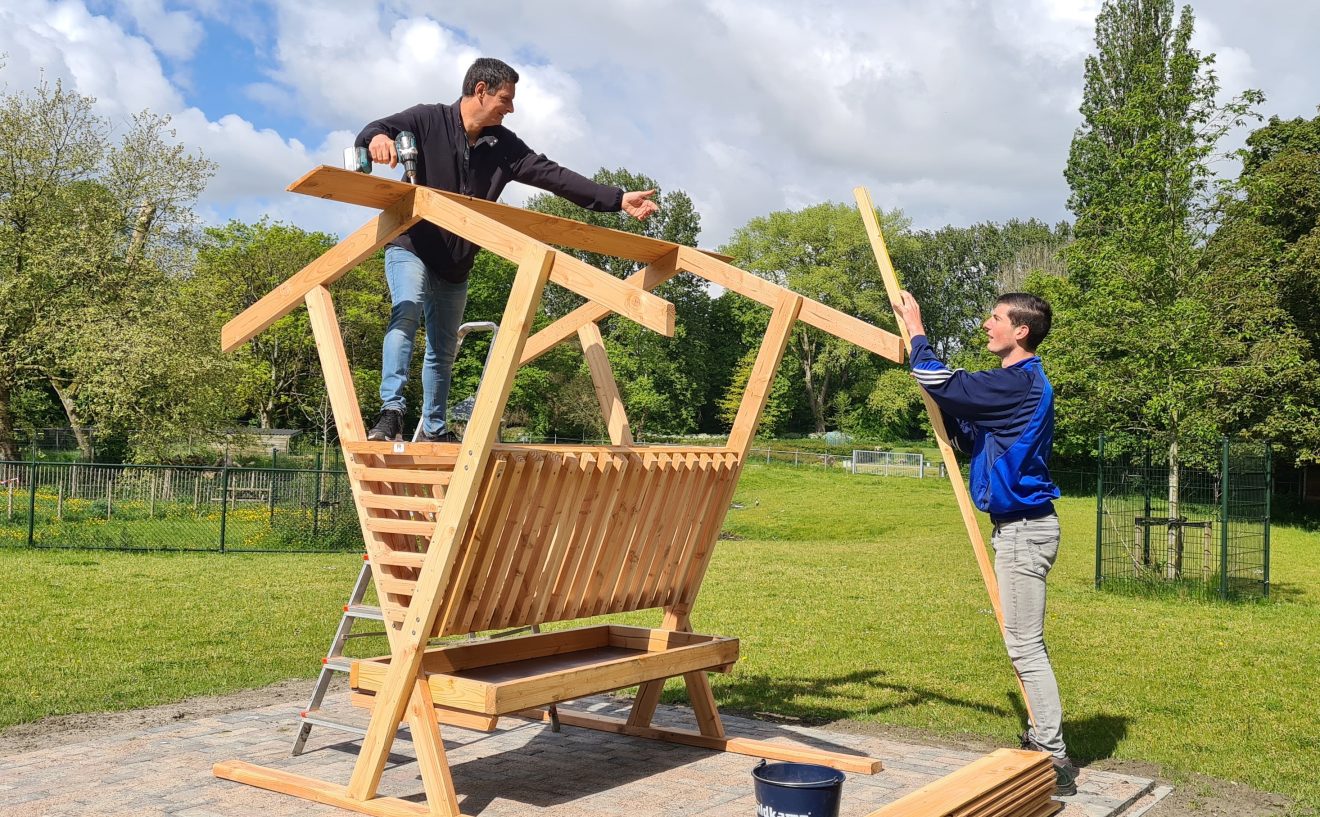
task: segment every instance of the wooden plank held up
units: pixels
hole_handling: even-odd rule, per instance
[[[922,388],[921,394],[967,533],[1001,633],[1005,640],[1004,619],[996,576],[976,516],[976,512],[967,487],[963,480],[955,451],[948,437],[942,413],[928,393]],[[876,216],[874,206],[866,188],[858,187],[853,190],[890,302],[897,301],[901,288]],[[1021,678],[1014,667],[1014,674],[1030,719],[1034,720]],[[910,353],[911,339],[903,322],[895,313],[905,349]]]

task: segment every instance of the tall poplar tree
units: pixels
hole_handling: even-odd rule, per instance
[[[1075,133],[1065,174],[1071,188],[1076,240],[1065,251],[1069,276],[1038,283],[1056,307],[1056,330],[1044,348],[1059,395],[1062,449],[1087,450],[1099,432],[1126,432],[1130,439],[1164,443],[1171,468],[1171,499],[1176,500],[1177,464],[1185,455],[1208,451],[1214,440],[1232,426],[1223,400],[1215,400],[1223,371],[1241,363],[1248,351],[1222,300],[1223,287],[1212,286],[1201,259],[1216,182],[1209,165],[1222,134],[1248,117],[1261,95],[1252,90],[1220,105],[1213,55],[1203,56],[1190,46],[1195,21],[1189,6],[1176,16],[1172,0],[1106,0],[1096,21],[1096,52],[1086,60],[1081,125]]]

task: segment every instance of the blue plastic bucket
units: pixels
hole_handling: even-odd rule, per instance
[[[843,772],[822,765],[794,763],[780,763],[768,764],[763,759],[752,771],[757,808],[756,817],[838,817],[842,785],[845,779]]]

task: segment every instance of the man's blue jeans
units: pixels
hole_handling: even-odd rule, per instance
[[[1009,655],[1023,684],[1034,719],[1029,735],[1042,748],[1059,758],[1066,758],[1066,748],[1062,733],[1062,713],[1059,691],[1044,640],[1046,577],[1057,557],[1061,528],[1056,514],[1042,518],[995,524],[992,539],[995,555],[994,565],[1005,622],[1006,643]]]
[[[422,418],[424,432],[438,435],[445,430],[447,402],[457,344],[457,330],[463,318],[467,294],[467,282],[451,283],[429,273],[424,263],[412,253],[399,247],[388,246],[385,255],[385,272],[392,299],[391,317],[384,337],[380,394],[383,409],[407,410],[403,394],[408,377],[415,336],[420,325],[425,321],[426,347],[422,370],[423,397]]]

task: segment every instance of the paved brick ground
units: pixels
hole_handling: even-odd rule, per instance
[[[0,815],[11,817],[94,817],[108,815],[143,817],[286,817],[348,814],[344,811],[211,777],[212,763],[237,758],[347,783],[358,745],[341,732],[316,727],[302,757],[290,758],[298,703],[287,701],[261,708],[154,728],[0,759]],[[491,817],[550,815],[557,817],[751,817],[755,812],[750,775],[755,759],[568,727],[556,735],[547,726],[504,719],[500,730],[489,734],[445,727],[446,746],[464,816]],[[909,744],[886,739],[724,717],[729,734],[870,754],[883,760],[886,769],[874,776],[848,774],[841,817],[858,817],[978,758],[978,754]],[[1077,797],[1067,798],[1062,817],[1106,817],[1143,808],[1155,794],[1151,780],[1083,769]],[[380,793],[417,800],[423,791],[409,742],[399,740]],[[601,696],[573,705],[610,713],[626,711],[619,700]],[[662,706],[656,721],[690,726],[690,712]],[[361,712],[336,710],[340,718],[366,722]]]

